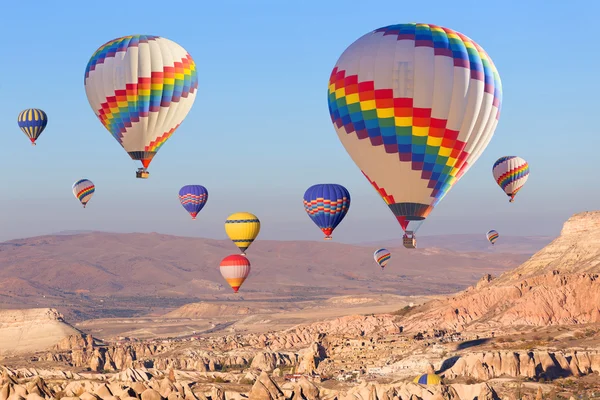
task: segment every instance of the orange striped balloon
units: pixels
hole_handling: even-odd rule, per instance
[[[235,254],[237,255],[229,255],[222,260],[220,264],[220,271],[223,277],[232,288],[235,293],[237,293],[239,289],[250,273],[251,267],[249,260],[244,256]]]

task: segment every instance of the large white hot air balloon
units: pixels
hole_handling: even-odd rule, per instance
[[[339,58],[330,76],[328,92],[328,101],[331,118],[340,140],[353,160],[388,205],[405,232],[405,247],[415,248],[414,234],[433,209],[480,156],[492,137],[499,118],[502,96],[500,77],[491,59],[479,45],[461,33],[434,25],[410,23],[388,26],[369,32],[350,45]]]
[[[144,168],[138,169],[137,178],[148,178],[147,168],[159,149],[180,125],[190,110],[196,97],[198,82],[195,63],[186,50],[176,43],[162,37],[146,35],[132,35],[113,40],[103,45],[93,54],[86,68],[84,85],[89,103],[103,125],[127,152],[133,160],[140,160]]]

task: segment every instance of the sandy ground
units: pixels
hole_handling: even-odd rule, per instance
[[[161,337],[165,338],[182,337],[197,334],[210,334],[221,335],[225,333],[254,333],[287,329],[298,324],[315,322],[348,315],[392,313],[409,304],[417,305],[433,299],[433,296],[360,295],[362,296],[339,296],[320,302],[309,301],[305,302],[272,304],[272,302],[252,303],[249,315],[227,315],[191,318],[173,318],[178,312],[172,311],[169,317],[159,317],[94,319],[77,323],[75,327],[102,339],[113,340],[119,337],[132,337],[144,339]],[[219,302],[213,304],[224,304],[239,305],[239,302]]]

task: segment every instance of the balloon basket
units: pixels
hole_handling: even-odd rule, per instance
[[[404,236],[403,239],[403,244],[405,248],[411,249],[415,249],[416,247],[416,239],[413,235],[413,237]]]
[[[145,179],[147,179],[149,176],[149,172],[143,169],[138,169],[138,171],[136,173],[136,178]]]
[[[331,236],[328,236],[324,237],[324,240],[332,240],[332,237]]]

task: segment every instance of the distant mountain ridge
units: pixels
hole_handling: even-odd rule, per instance
[[[416,294],[434,294],[454,292],[470,285],[486,273],[497,274],[517,266],[528,258],[521,254],[499,253],[464,253],[438,248],[408,250],[401,247],[389,247],[393,258],[383,273],[373,260],[372,250],[361,246],[329,242],[257,240],[247,252],[253,270],[238,295],[234,295],[221,276],[218,266],[223,257],[240,252],[230,241],[174,236],[152,233],[147,234],[133,233],[128,234],[93,232],[80,234],[42,236],[0,243],[0,280],[13,283],[0,286],[0,307],[11,308],[28,306],[57,308],[71,320],[78,319],[67,312],[92,306],[100,316],[107,311],[120,316],[121,311],[152,307],[178,307],[185,301],[237,299],[247,301],[254,299],[314,299],[359,293]]]

